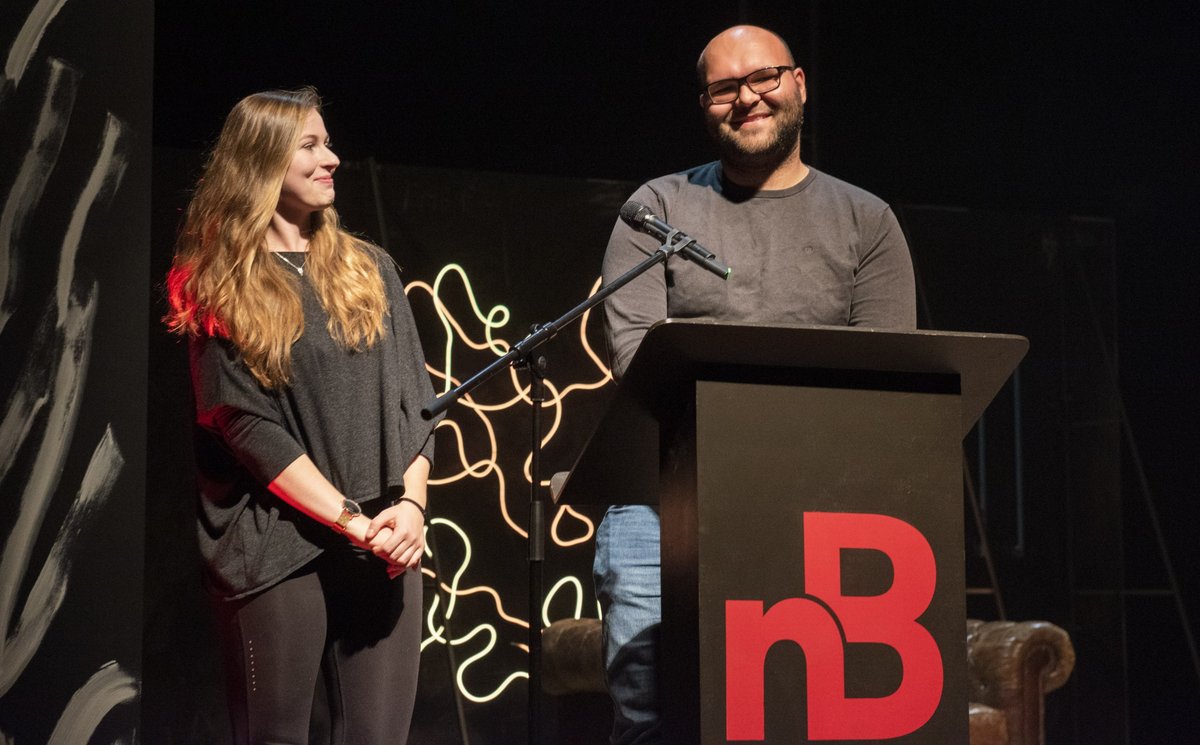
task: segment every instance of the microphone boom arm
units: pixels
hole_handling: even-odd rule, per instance
[[[617,290],[655,265],[664,261],[683,246],[669,249],[665,244],[652,254],[629,270],[606,285],[555,321],[535,327],[531,333],[512,347],[509,351],[456,387],[429,402],[421,411],[422,418],[429,420],[442,413],[455,402],[501,371],[528,358],[532,351],[551,339],[563,328],[600,303]]]
[[[455,402],[501,371],[530,357],[532,351],[551,339],[561,330],[629,282],[655,265],[663,263],[671,256],[678,253],[725,280],[731,273],[731,268],[723,264],[711,253],[699,246],[695,240],[678,230],[672,230],[667,233],[658,249],[645,259],[606,285],[555,321],[535,327],[528,336],[518,342],[504,355],[498,358],[458,386],[427,403],[421,410],[422,419],[430,420],[445,411]]]

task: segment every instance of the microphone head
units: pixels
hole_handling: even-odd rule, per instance
[[[635,201],[627,201],[620,210],[620,216],[622,220],[632,227],[639,230],[644,229],[645,220],[653,214],[647,206]]]

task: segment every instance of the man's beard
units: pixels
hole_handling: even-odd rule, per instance
[[[796,148],[802,128],[804,115],[804,104],[798,95],[773,111],[771,118],[775,125],[774,133],[767,141],[760,143],[749,143],[718,123],[707,122],[709,133],[717,146],[722,160],[740,168],[758,170],[774,168],[784,162]]]

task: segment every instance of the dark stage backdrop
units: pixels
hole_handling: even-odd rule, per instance
[[[146,331],[149,216],[152,33],[151,2],[5,0],[0,6],[0,134],[0,400],[0,694],[0,742],[18,743],[134,742],[138,738],[141,665],[142,572],[147,338]]]
[[[227,735],[192,526],[187,383],[181,345],[161,333],[159,289],[176,218],[203,148],[233,101],[253,89],[314,82],[333,98],[328,119],[347,164],[339,183],[346,222],[384,244],[404,266],[435,375],[461,375],[590,291],[612,218],[632,183],[709,157],[696,118],[691,63],[709,35],[734,21],[760,22],[786,33],[810,75],[805,151],[813,163],[900,205],[922,282],[923,326],[1023,332],[1034,342],[1029,360],[968,442],[968,474],[980,500],[1010,617],[1044,617],[1068,627],[1081,653],[1069,688],[1051,695],[1051,742],[1164,743],[1200,727],[1199,691],[1147,505],[1156,506],[1196,628],[1195,527],[1195,388],[1186,372],[1194,365],[1199,191],[1188,164],[1196,159],[1194,9],[1187,3],[1109,3],[1102,9],[1043,3],[968,6],[948,0],[896,3],[747,0],[710,9],[680,2],[609,6],[547,3],[519,13],[499,4],[358,4],[162,2],[157,7],[155,134],[157,153],[152,253],[147,251],[150,3],[8,0],[0,5],[0,392],[4,400],[0,433],[0,739],[18,743],[222,743]],[[509,743],[523,740],[525,425],[517,382],[500,380],[459,410],[441,437],[418,736],[420,742],[459,742],[459,705],[472,743]],[[554,344],[547,472],[566,466],[607,396],[604,380],[593,318],[586,337],[569,330]],[[595,613],[586,585],[593,514],[562,514],[548,568],[548,619]],[[977,535],[969,531],[968,576],[984,585]],[[996,613],[993,595],[972,596],[973,615]],[[1117,222],[1065,218],[1079,211],[1115,216]],[[1112,394],[1116,359],[1127,411]],[[901,205],[931,203],[976,207],[940,211]],[[571,728],[602,739],[602,728],[576,721]]]

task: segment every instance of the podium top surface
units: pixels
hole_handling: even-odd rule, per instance
[[[962,436],[966,435],[1025,355],[1030,342],[1018,335],[919,330],[902,331],[849,327],[771,324],[747,325],[723,322],[670,319],[655,324],[644,338],[621,385],[627,395],[653,395],[655,390],[703,373],[704,367],[731,366],[959,375],[962,404]]]

